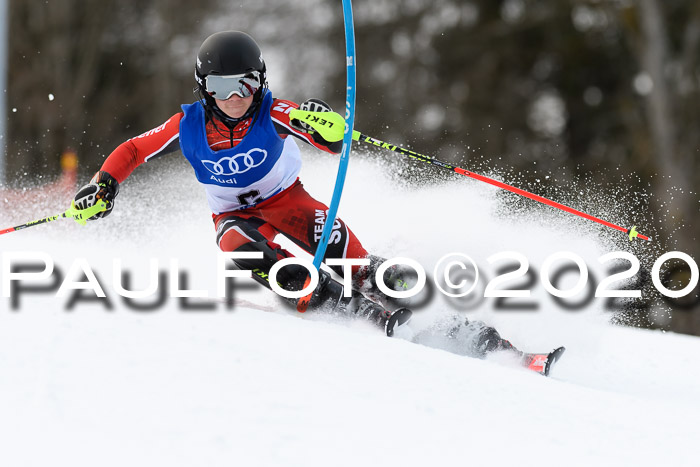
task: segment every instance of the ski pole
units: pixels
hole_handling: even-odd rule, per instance
[[[81,225],[85,225],[88,219],[98,213],[106,210],[106,204],[104,200],[99,200],[96,204],[83,210],[80,210],[75,207],[74,201],[71,202],[71,206],[63,213],[33,221],[20,225],[2,230],[0,230],[0,235],[50,222],[63,218],[72,218]]]
[[[353,140],[370,144],[385,149],[402,154],[412,159],[439,167],[498,187],[564,211],[626,233],[630,240],[637,238],[650,241],[650,238],[638,233],[635,226],[627,229],[557,202],[512,186],[496,180],[441,161],[366,135],[358,131],[353,131]],[[309,112],[296,109],[290,112],[290,117],[303,120],[319,132],[324,139],[331,142],[342,139],[344,121],[341,115],[334,112]]]

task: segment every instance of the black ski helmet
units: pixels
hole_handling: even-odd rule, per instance
[[[203,42],[197,55],[195,70],[195,78],[198,85],[196,89],[204,100],[205,108],[215,114],[224,121],[232,121],[247,118],[255,112],[261,101],[264,90],[267,86],[266,73],[266,66],[260,48],[252,37],[242,31],[222,31],[211,35]],[[206,89],[206,76],[211,75],[236,75],[251,72],[259,72],[260,87],[254,95],[253,103],[247,113],[240,119],[233,119],[225,115],[216,105],[214,98],[210,96]]]

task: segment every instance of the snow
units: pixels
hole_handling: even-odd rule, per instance
[[[86,258],[114,307],[109,311],[100,303],[81,301],[69,312],[66,300],[51,293],[21,295],[19,310],[12,311],[9,299],[0,300],[0,466],[236,465],[337,466],[380,465],[515,465],[519,466],[602,465],[697,465],[691,450],[697,437],[696,421],[700,415],[700,378],[696,369],[699,338],[608,325],[609,314],[597,302],[575,313],[556,308],[541,286],[533,286],[532,300],[540,306],[536,312],[496,311],[489,301],[474,310],[436,294],[416,311],[411,327],[417,332],[449,314],[487,321],[523,350],[548,350],[563,343],[568,350],[547,379],[499,357],[481,361],[404,340],[386,338],[368,324],[285,310],[271,294],[237,281],[236,297],[277,310],[270,312],[239,306],[230,311],[218,302],[212,311],[183,311],[173,298],[154,311],[137,311],[125,305],[112,286],[114,258],[119,258],[133,275],[134,288],[147,287],[149,259],[156,258],[165,270],[173,257],[188,274],[190,289],[216,290],[216,250],[205,200],[186,168],[175,170],[163,159],[150,163],[144,177],[125,183],[112,216],[83,228],[64,221],[2,236],[2,253],[37,250],[49,253],[64,276],[76,258]],[[595,269],[596,258],[610,249],[591,235],[567,236],[569,224],[537,219],[517,229],[499,215],[493,189],[467,180],[418,188],[398,184],[388,168],[369,160],[353,160],[340,213],[372,252],[388,257],[407,256],[422,262],[430,274],[439,256],[462,251],[484,266],[486,257],[503,250],[521,251],[536,268],[554,251],[576,251]],[[329,157],[308,155],[302,178],[309,192],[322,199],[329,199],[337,161]],[[152,185],[149,173],[160,170],[181,188],[166,199]],[[453,209],[460,199],[459,216]]]

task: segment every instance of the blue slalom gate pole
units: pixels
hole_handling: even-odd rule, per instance
[[[345,128],[342,151],[335,185],[321,238],[313,260],[314,265],[318,270],[322,263],[337,215],[338,208],[342,194],[351,150],[355,111],[356,79],[356,61],[355,46],[354,25],[351,0],[342,0],[346,45],[346,73],[347,81],[345,115]]]

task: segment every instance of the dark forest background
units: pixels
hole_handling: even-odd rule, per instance
[[[365,132],[470,168],[483,167],[518,175],[518,185],[547,196],[558,186],[574,186],[578,183],[601,187],[624,184],[626,194],[638,194],[654,222],[655,239],[661,239],[663,249],[683,250],[699,261],[700,197],[696,190],[700,177],[700,1],[676,0],[358,0],[354,2],[358,64],[357,126]],[[83,177],[89,177],[116,145],[162,123],[185,103],[192,101],[194,55],[203,39],[216,30],[241,29],[254,35],[263,48],[275,94],[297,101],[320,96],[337,109],[343,108],[345,75],[342,13],[339,0],[227,2],[216,0],[118,0],[10,0],[7,106],[7,186],[14,187],[60,173],[60,155],[69,148],[77,152]],[[685,311],[675,311],[670,329],[700,335],[700,309],[691,303]]]

